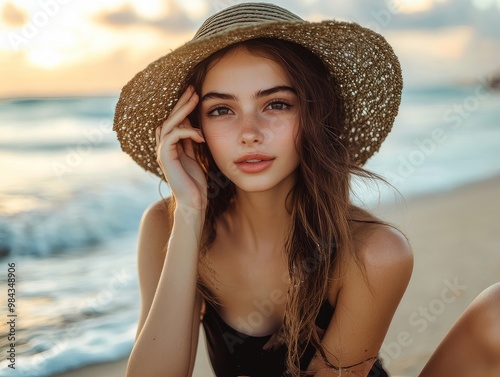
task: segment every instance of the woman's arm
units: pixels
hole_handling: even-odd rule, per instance
[[[141,310],[136,339],[127,368],[127,377],[140,376],[156,377],[183,376],[190,376],[193,369],[197,346],[200,320],[201,298],[196,290],[198,257],[203,215],[192,210],[184,212],[182,206],[175,209],[173,223],[168,218],[165,203],[158,202],[146,210],[140,225],[138,252],[139,275],[141,291]]]
[[[405,237],[400,233],[389,227],[381,225],[370,225],[372,231],[361,241],[356,242],[360,261],[364,268],[364,273],[358,264],[352,257],[342,271],[342,285],[338,293],[334,315],[322,340],[329,362],[334,365],[344,367],[362,363],[357,366],[345,370],[343,374],[348,370],[352,376],[367,376],[378,354],[396,309],[406,289],[412,272],[413,260],[411,249]],[[341,376],[340,372],[327,368],[321,356],[317,353],[309,365],[308,370],[315,373],[315,377],[334,377]]]
[[[201,130],[193,128],[187,116],[196,108],[199,97],[191,85],[180,97],[169,116],[156,130],[156,148],[158,164],[175,197],[175,209],[172,221],[168,215],[168,207],[154,206],[146,211],[141,222],[139,237],[139,275],[141,287],[142,303],[141,313],[136,342],[132,351],[127,369],[127,377],[144,376],[150,377],[187,376],[192,372],[198,338],[201,300],[197,293],[198,259],[207,198],[207,184],[204,172],[196,158],[194,144],[204,142]]]

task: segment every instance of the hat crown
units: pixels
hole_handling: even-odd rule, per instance
[[[195,40],[214,35],[220,32],[225,32],[229,29],[271,22],[291,22],[304,21],[302,18],[285,9],[275,5],[267,3],[242,3],[224,9],[208,18],[201,26],[198,30],[193,39]]]

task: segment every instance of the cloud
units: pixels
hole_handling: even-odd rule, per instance
[[[1,11],[1,17],[5,24],[10,27],[14,28],[18,28],[23,26],[27,23],[28,19],[26,12],[21,9],[17,7],[11,2],[7,2],[3,7]]]
[[[396,29],[438,29],[450,27],[465,26],[475,26],[488,32],[492,31],[498,35],[500,28],[499,24],[497,20],[500,15],[499,11],[495,9],[491,10],[481,9],[475,6],[471,0],[457,0],[453,1],[436,2],[432,8],[425,12],[419,12],[407,14],[395,14],[390,27]]]
[[[194,22],[182,10],[177,7],[173,1],[170,1],[169,11],[168,14],[160,16],[159,18],[151,19],[143,17],[136,12],[130,5],[126,5],[119,9],[100,13],[95,17],[98,23],[107,27],[115,28],[142,27],[149,27],[161,32],[175,34],[193,30],[195,26]]]
[[[23,54],[11,52],[11,48],[2,48],[0,39],[0,58],[5,75],[0,88],[0,95],[17,95],[33,93],[47,93],[102,92],[118,90],[132,75],[163,54],[178,47],[190,39],[206,17],[221,9],[248,0],[161,0],[161,7],[151,8],[146,0],[126,1],[130,5],[110,10],[101,0],[91,0],[84,2],[73,2],[66,15],[53,20],[54,33],[46,30],[27,44]],[[500,28],[498,7],[492,5],[494,0],[427,0],[433,5],[415,13],[391,12],[390,4],[411,0],[362,0],[338,1],[314,0],[260,0],[274,3],[287,9],[307,20],[319,21],[325,19],[351,20],[380,32],[393,46],[403,65],[406,86],[453,82],[484,77],[498,70],[500,58]],[[29,22],[30,12],[5,1],[0,4],[0,23],[23,26]],[[51,53],[60,54],[63,59],[56,69],[43,68]],[[51,38],[51,34],[65,37],[65,43],[61,45]],[[476,2],[489,2],[489,7],[477,7]]]

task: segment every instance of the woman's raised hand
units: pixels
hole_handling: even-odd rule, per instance
[[[200,99],[193,86],[189,86],[179,99],[169,116],[160,127],[156,128],[157,161],[175,196],[177,205],[183,205],[195,209],[205,209],[207,197],[207,183],[204,172],[196,159],[193,142],[201,143],[205,141],[201,130],[193,128],[187,117],[195,108]]]

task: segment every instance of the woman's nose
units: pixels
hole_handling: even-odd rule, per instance
[[[244,119],[242,119],[242,123],[238,137],[239,139],[239,143],[245,145],[250,145],[262,143],[264,136],[263,130],[256,117],[247,117]]]

